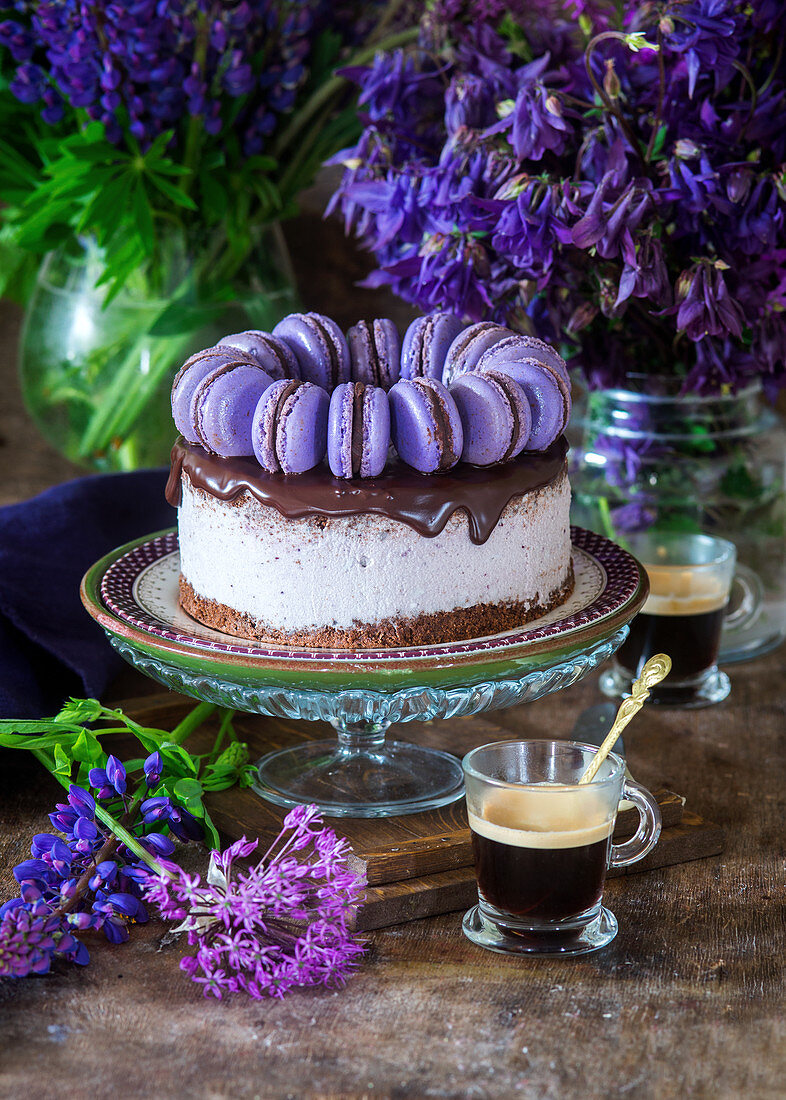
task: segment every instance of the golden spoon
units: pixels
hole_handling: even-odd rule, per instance
[[[650,694],[650,689],[663,680],[672,668],[671,658],[665,654],[656,654],[647,661],[631,688],[631,695],[621,703],[609,732],[584,773],[579,780],[579,786],[591,782],[624,729],[643,706]]]

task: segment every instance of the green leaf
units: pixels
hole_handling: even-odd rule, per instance
[[[197,204],[181,189],[171,184],[168,180],[150,172],[148,177],[151,183],[157,188],[176,205],[181,206],[194,211],[198,209]]]
[[[152,253],[155,245],[153,219],[150,202],[144,185],[140,179],[134,189],[132,206],[137,232],[140,238],[142,245],[147,253]]]
[[[60,775],[66,778],[70,778],[71,772],[71,760],[61,745],[57,744],[54,748],[54,756],[55,776]]]
[[[73,759],[90,767],[97,766],[106,758],[98,740],[90,731],[83,729],[74,742],[71,750],[71,754]]]
[[[659,157],[662,153],[668,131],[668,125],[664,123],[659,128],[653,145],[653,149],[652,153],[653,159]]]
[[[202,801],[204,791],[201,782],[193,778],[182,778],[174,785],[173,792],[174,797],[190,812],[196,817],[201,818],[205,817],[205,812]]]

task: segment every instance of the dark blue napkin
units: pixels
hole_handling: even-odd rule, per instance
[[[39,717],[55,713],[69,695],[99,696],[125,664],[109,645],[104,633],[83,608],[79,594],[80,579],[96,560],[123,543],[176,524],[176,513],[164,499],[167,470],[159,469],[129,473],[86,476],[53,488],[32,499],[0,509],[0,717]]]

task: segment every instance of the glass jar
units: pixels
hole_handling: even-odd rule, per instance
[[[590,392],[579,401],[571,425],[571,480],[573,491],[572,522],[608,536],[624,546],[626,532],[646,530],[701,532],[727,538],[736,545],[738,565],[722,642],[720,662],[743,660],[773,650],[786,636],[786,427],[763,399],[760,384],[754,383],[736,393],[708,397],[679,393],[679,380],[630,375],[631,388]]]
[[[195,245],[174,232],[164,238],[154,260],[129,274],[120,293],[110,298],[107,285],[99,285],[103,270],[101,253],[92,241],[76,239],[44,258],[25,314],[19,355],[21,392],[29,413],[49,442],[72,461],[97,470],[119,470],[168,463],[173,434],[169,394],[174,375],[188,356],[219,341],[224,335],[252,328],[268,330],[285,314],[298,308],[294,277],[279,226],[264,230],[245,262],[227,261],[227,240],[219,231]]]

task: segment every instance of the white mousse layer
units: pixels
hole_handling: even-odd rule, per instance
[[[342,629],[481,605],[533,601],[544,605],[567,580],[570,562],[569,516],[570,490],[567,475],[510,503],[485,544],[472,544],[464,511],[454,513],[438,537],[424,537],[406,524],[373,515],[287,519],[246,492],[233,502],[224,502],[193,486],[184,473],[178,522],[182,573],[198,596],[221,603],[275,630],[293,634],[328,627]]]

